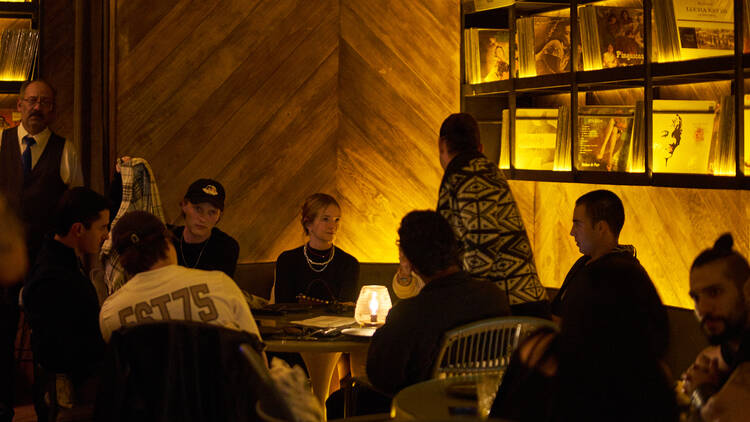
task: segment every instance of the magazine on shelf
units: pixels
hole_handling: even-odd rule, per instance
[[[646,164],[646,159],[645,155],[646,149],[646,141],[644,124],[645,116],[644,104],[643,101],[637,101],[635,107],[633,127],[632,132],[633,132],[630,147],[627,171],[633,173],[641,173],[645,172]]]
[[[652,151],[653,155],[652,164],[653,173],[712,174],[709,160],[710,156],[711,141],[713,137],[715,114],[717,103],[712,101],[668,100],[654,100],[652,118]]]
[[[623,172],[628,171],[635,114],[635,106],[582,106],[579,110],[578,144],[576,150],[576,166],[579,171],[600,171]]]
[[[643,51],[643,10],[638,8],[610,7],[588,5],[583,7],[579,11],[579,24],[582,43],[582,47],[584,70],[595,70],[599,69],[642,64],[644,60]]]
[[[465,30],[465,47],[466,73],[468,82],[472,84],[497,81],[509,78],[509,30],[503,29],[470,28]]]
[[[565,131],[568,130],[569,112],[568,107],[562,106],[558,108],[532,109],[516,109],[515,122],[515,139],[513,151],[513,163],[515,169],[540,170],[560,170],[565,169],[565,148],[569,149],[569,134]],[[510,113],[507,109],[502,111],[503,121],[501,147],[502,151],[508,151],[510,143],[509,138]],[[504,156],[501,153],[500,168],[509,168],[509,153]]]
[[[734,5],[733,0],[653,0],[655,24],[655,43],[659,52],[659,61],[673,61],[734,54]]]
[[[570,19],[566,17],[533,16],[517,19],[518,45],[520,77],[529,77],[549,74],[562,73],[570,71]]]

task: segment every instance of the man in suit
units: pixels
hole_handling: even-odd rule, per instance
[[[67,188],[82,185],[83,180],[79,158],[74,145],[51,131],[48,127],[55,115],[55,89],[43,79],[22,83],[16,109],[21,115],[21,125],[4,130],[0,136],[0,191],[6,198],[10,207],[21,219],[25,228],[29,262],[33,262],[53,219],[53,213],[60,198]],[[19,317],[18,294],[20,286],[0,289],[0,422],[12,419],[12,393],[13,349]]]

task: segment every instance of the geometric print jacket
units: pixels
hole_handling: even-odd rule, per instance
[[[541,301],[546,298],[545,290],[539,281],[529,240],[519,211],[507,182],[502,176],[497,166],[478,151],[460,153],[452,159],[446,169],[440,186],[437,210],[450,224],[463,249],[463,265],[465,270],[476,278],[493,282],[506,292],[510,305]]]

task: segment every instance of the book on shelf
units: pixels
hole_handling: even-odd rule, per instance
[[[718,104],[716,105],[711,143],[709,150],[709,170],[712,175],[731,176],[736,175],[735,148],[734,113],[734,96],[723,96]]]
[[[664,62],[734,54],[734,0],[653,0],[655,45],[658,52],[658,61]],[[747,9],[748,1],[744,0],[744,4]]]
[[[630,170],[631,147],[633,138],[636,106],[583,106],[579,108],[578,121],[578,131],[575,160],[577,169],[581,171],[595,171],[626,172]]]
[[[593,70],[623,66],[638,65],[644,63],[643,48],[643,10],[638,8],[610,7],[589,5],[579,8],[579,24],[582,47],[584,70]]]
[[[515,137],[513,152],[513,164],[515,169],[542,170],[569,170],[569,149],[569,107],[561,106],[557,108],[543,108],[516,109],[515,119],[511,122],[509,109],[502,110],[503,121],[501,145],[501,155],[500,164],[501,168],[509,168],[510,124],[515,123]]]
[[[474,84],[509,79],[509,30],[504,29],[468,28],[464,30],[465,68],[467,83]]]
[[[715,101],[692,100],[653,100],[652,125],[652,171],[656,173],[712,174],[710,158],[711,142],[713,138],[717,105]]]
[[[35,62],[39,41],[39,35],[38,30],[32,29],[7,29],[2,32],[0,39],[0,80],[9,81],[25,81],[31,73]]]
[[[570,21],[568,17],[532,16],[516,19],[517,29],[520,77],[530,77],[549,74],[562,73],[570,71]]]

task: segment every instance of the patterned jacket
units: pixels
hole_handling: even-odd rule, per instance
[[[477,151],[461,153],[452,159],[446,169],[440,187],[437,211],[448,220],[463,247],[463,268],[474,277],[494,282],[506,293],[511,305],[542,301],[546,298],[545,291],[538,278],[531,247],[522,219],[510,189],[497,166]]]

